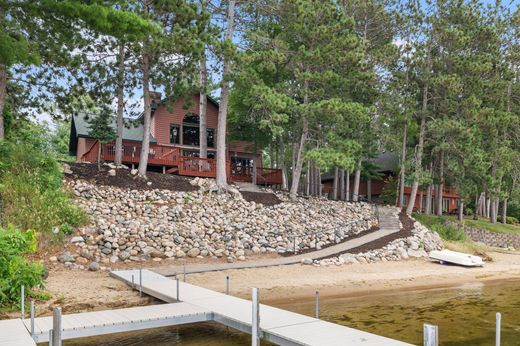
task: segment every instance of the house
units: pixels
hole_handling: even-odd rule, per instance
[[[378,200],[385,189],[397,184],[391,182],[398,180],[399,164],[399,158],[394,152],[383,152],[370,161],[377,167],[376,171],[380,177],[376,179],[367,180],[362,177],[360,181],[359,190],[359,196],[368,200]],[[460,201],[460,197],[457,193],[454,187],[444,186],[442,197],[442,208],[444,213],[454,213],[458,208]],[[415,200],[414,207],[414,211],[424,211],[426,206],[427,194],[427,189],[419,189]],[[322,177],[323,193],[330,196],[332,195],[334,178],[333,174],[327,174]],[[406,207],[410,199],[412,189],[411,186],[405,186],[404,191],[404,199],[403,203]],[[350,198],[352,197],[354,182],[354,176],[350,175]],[[436,192],[432,186],[431,196],[432,199],[431,204],[433,209]],[[396,191],[397,194],[397,186],[395,186]]]
[[[200,147],[199,142],[200,126],[199,111],[199,94],[194,94],[186,110],[187,101],[182,97],[172,102],[168,101],[153,101],[150,135],[150,152],[148,162],[149,169],[161,170],[165,173],[170,173],[188,176],[211,177],[216,177],[216,136],[219,104],[212,98],[208,96],[207,109],[207,129],[208,159],[199,158]],[[282,184],[282,170],[263,168],[261,152],[255,152],[253,143],[245,141],[229,141],[226,147],[227,170],[228,180],[235,181],[252,182],[254,174],[258,184]],[[84,115],[76,115],[72,117],[69,147],[70,154],[76,156],[77,162],[96,162],[98,158],[98,150],[101,145],[101,159],[105,161],[113,161],[115,156],[115,143],[103,144],[90,136],[89,123]],[[125,164],[134,165],[139,162],[143,132],[142,121],[125,119],[125,126],[123,130],[123,152],[122,159]]]

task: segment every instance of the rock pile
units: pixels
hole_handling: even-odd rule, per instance
[[[427,257],[430,251],[442,249],[443,243],[440,237],[437,233],[430,230],[418,222],[415,222],[411,237],[396,239],[380,249],[370,251],[356,254],[347,253],[339,256],[326,259],[313,261],[308,259],[302,261],[302,264],[321,266],[379,262],[396,261],[411,258]]]
[[[79,253],[61,262],[85,266],[87,262],[114,263],[120,261],[139,261],[151,259],[158,261],[167,258],[202,257],[225,258],[229,261],[242,260],[254,254],[292,252],[295,245],[299,251],[311,248],[320,248],[359,233],[377,224],[370,204],[337,202],[314,198],[300,198],[294,202],[289,201],[286,195],[278,194],[283,203],[269,207],[245,200],[239,195],[207,193],[211,183],[203,179],[194,179],[193,184],[200,187],[200,191],[186,192],[163,190],[132,190],[106,186],[97,186],[81,180],[69,181],[69,185],[76,198],[77,203],[91,216],[92,224],[82,229],[80,234],[72,239]]]

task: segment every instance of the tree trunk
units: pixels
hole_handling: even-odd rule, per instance
[[[287,169],[285,159],[285,144],[282,139],[283,138],[279,137],[279,142],[280,158],[279,165],[282,172],[282,189],[286,190],[288,185],[287,182]]]
[[[433,185],[429,183],[426,198],[425,213],[426,215],[430,215],[432,212],[432,193]]]
[[[508,200],[506,197],[503,201],[502,209],[501,220],[502,224],[506,224],[507,222],[507,212]]]
[[[98,144],[97,157],[97,161],[98,171],[101,171],[101,143],[98,139]]]
[[[398,205],[401,210],[403,206],[404,197],[405,179],[405,164],[406,158],[407,138],[408,124],[408,120],[406,119],[403,132],[403,138],[401,156],[401,167],[399,180],[399,184]]]
[[[150,89],[149,91],[150,83],[150,67],[149,56],[147,50],[148,48],[146,42],[143,48],[144,50],[142,58],[142,81],[143,89],[144,109],[143,116],[144,120],[143,131],[143,137],[138,169],[138,176],[142,178],[146,178],[146,174],[148,162],[149,150],[150,135],[151,117],[151,106]],[[147,9],[145,5],[145,10],[147,13]]]
[[[437,197],[437,214],[438,216],[442,216],[443,210],[443,204],[442,206],[443,198],[444,178],[444,153],[442,150],[440,153],[440,161],[439,174],[440,182]]]
[[[372,200],[372,194],[371,181],[369,178],[367,181],[367,198],[368,202],[371,202]]]
[[[350,201],[350,172],[348,169],[346,172],[346,181],[345,185],[346,185],[345,195],[345,199],[346,201]]]
[[[229,58],[225,57],[223,64],[223,71],[221,87],[221,101],[219,109],[218,119],[217,142],[217,165],[216,184],[219,189],[226,188],[227,186],[226,161],[226,138],[227,118],[229,91],[229,83],[228,79],[230,72],[230,63]],[[226,40],[232,41],[234,26],[235,4],[235,0],[229,0],[227,15],[227,25]]]
[[[303,122],[303,127],[297,152],[295,166],[293,171],[292,182],[290,191],[289,196],[291,200],[295,200],[298,189],[299,182],[303,165],[304,153],[304,149],[308,134],[308,122],[304,115]],[[304,105],[308,105],[308,91],[309,85],[308,80],[304,80]]]
[[[335,167],[334,170],[333,190],[333,197],[332,195],[333,200],[337,200],[338,199],[338,195],[339,177],[339,171],[338,167]]]
[[[206,91],[207,85],[207,77],[206,56],[204,51],[200,63],[200,83],[199,106],[199,119],[200,123],[199,132],[199,143],[200,147],[199,156],[201,158],[207,158],[208,147],[207,144],[207,95]]]
[[[423,90],[422,101],[420,129],[419,134],[419,141],[416,154],[415,169],[415,175],[414,180],[412,185],[412,189],[406,212],[409,215],[411,215],[415,204],[415,200],[419,184],[419,180],[418,180],[422,167],[422,159],[425,137],[426,124],[426,120],[428,101],[428,96],[429,86],[426,81]],[[431,59],[430,52],[428,49],[428,72],[431,68]]]
[[[323,193],[321,181],[321,170],[318,166],[317,171],[317,182],[318,192],[318,196],[321,197],[323,196]]]
[[[311,194],[310,186],[311,184],[311,173],[310,162],[308,162],[307,167],[307,169],[305,179],[306,184],[305,189],[305,195],[308,196]]]
[[[356,203],[359,199],[359,189],[360,181],[361,165],[362,161],[360,158],[357,163],[357,165],[355,173],[355,178],[354,183],[352,200]]]
[[[418,212],[421,213],[423,212],[423,192],[422,187],[419,193],[419,208]]]
[[[116,90],[117,98],[117,107],[116,130],[115,155],[114,162],[117,167],[122,165],[123,144],[124,110],[124,92],[125,70],[125,48],[123,44],[120,44],[119,48],[118,57],[118,61],[117,92]]]
[[[346,170],[342,169],[340,171],[340,182],[339,186],[340,196],[339,195],[340,200],[344,201],[345,199],[345,171]]]
[[[486,204],[485,205],[485,216],[486,218],[490,218],[490,206],[491,204],[490,199],[488,196],[485,200]]]
[[[5,135],[4,120],[3,113],[5,106],[7,90],[7,68],[3,65],[0,64],[0,140],[4,139]]]
[[[478,220],[478,214],[480,213],[482,197],[477,194],[475,197],[475,208],[473,214],[473,220]]]
[[[464,217],[464,211],[463,213],[464,207],[464,201],[465,200],[461,199],[459,205],[458,215],[458,219],[459,221],[463,221]]]

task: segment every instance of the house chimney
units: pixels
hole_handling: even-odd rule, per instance
[[[161,102],[161,98],[162,96],[160,92],[152,91],[150,91],[151,105],[151,111],[153,112],[157,109]]]

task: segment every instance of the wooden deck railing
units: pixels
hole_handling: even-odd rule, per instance
[[[171,167],[178,167],[178,175],[213,178],[216,177],[216,159],[205,159],[194,157],[181,156],[181,148],[151,144],[148,160],[148,165],[157,165]],[[226,166],[228,181],[252,182],[253,178],[253,167],[237,165],[228,161]],[[257,184],[282,184],[282,170],[257,167]],[[122,149],[122,162],[126,164],[132,163],[138,164],[142,146],[136,142],[136,145],[125,143]],[[81,158],[81,162],[97,162],[100,142],[97,140]],[[101,159],[107,161],[114,161],[115,157],[115,143],[101,144]]]

